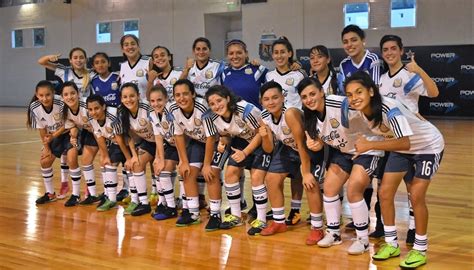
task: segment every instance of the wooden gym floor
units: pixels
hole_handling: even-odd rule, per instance
[[[226,231],[205,232],[204,227],[207,221],[207,212],[202,212],[203,224],[184,228],[177,228],[174,220],[158,222],[147,215],[139,217],[123,216],[123,207],[104,213],[97,212],[94,206],[81,206],[66,208],[63,200],[40,206],[35,206],[35,201],[44,191],[39,164],[40,145],[38,132],[25,129],[26,111],[21,108],[0,108],[0,269],[56,269],[69,267],[77,269],[146,269],[271,269],[397,269],[400,259],[396,258],[381,262],[373,262],[370,257],[380,242],[371,239],[370,252],[359,256],[347,255],[346,250],[355,235],[353,231],[344,231],[342,245],[324,249],[303,244],[310,227],[302,222],[285,233],[268,237],[251,237],[246,234],[249,224]],[[442,164],[430,187],[427,200],[430,213],[428,264],[420,269],[473,269],[473,171],[473,122],[469,120],[433,120],[445,137],[446,146]],[[396,201],[399,236],[403,258],[409,249],[404,243],[408,218],[407,200],[405,187],[401,185]],[[59,190],[59,165],[56,161],[54,182],[56,190]],[[345,202],[343,212],[346,221],[351,212]],[[289,186],[287,182],[285,189],[287,210],[289,205]],[[304,200],[302,214],[304,220],[309,214]],[[251,203],[251,190],[246,186],[245,197]],[[372,232],[375,222],[371,222],[370,227]],[[374,212],[370,214],[374,221]]]

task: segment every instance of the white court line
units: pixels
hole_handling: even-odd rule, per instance
[[[25,144],[39,142],[42,140],[33,140],[31,141],[24,141],[18,142],[4,143],[0,143],[0,146],[15,145],[21,144]]]
[[[26,128],[17,128],[15,129],[8,129],[0,130],[0,132],[4,132],[19,131],[24,131],[28,129]]]

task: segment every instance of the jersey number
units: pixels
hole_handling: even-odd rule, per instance
[[[266,168],[267,167],[270,165],[271,160],[271,156],[269,155],[263,154],[262,157],[263,158],[262,163],[262,167]]]
[[[429,176],[431,175],[431,171],[433,163],[430,161],[423,161],[422,164],[422,169],[421,174],[425,176]]]

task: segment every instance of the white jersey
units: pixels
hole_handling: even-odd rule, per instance
[[[68,129],[75,127],[79,128],[80,129],[85,129],[90,132],[93,132],[92,127],[90,123],[90,119],[88,115],[87,106],[85,100],[79,100],[79,106],[78,110],[75,115],[70,108],[67,108],[68,112],[65,127]]]
[[[130,130],[139,137],[147,141],[151,142],[155,142],[155,139],[152,124],[150,121],[150,114],[153,113],[153,110],[149,104],[141,102],[139,102],[137,114],[134,117],[130,112],[129,114]],[[122,110],[129,110],[124,107],[122,107]]]
[[[117,115],[117,108],[113,107],[107,107],[107,111],[105,113],[105,121],[102,125],[96,120],[92,118],[90,122],[92,126],[95,137],[103,137],[107,140],[111,140],[112,142],[116,144],[115,137],[123,133],[122,125]]]
[[[224,64],[211,60],[209,60],[207,64],[202,68],[200,69],[195,61],[193,67],[189,71],[188,75],[188,79],[194,84],[196,93],[201,97],[204,97],[208,89],[212,86],[216,85],[220,85],[220,78],[225,66]]]
[[[349,124],[348,128],[345,127],[343,123],[343,113],[344,107],[343,103],[348,101],[346,97],[333,95],[330,95],[325,98],[325,115],[318,115],[318,121],[316,127],[318,136],[322,141],[330,146],[339,150],[343,153],[354,155],[355,153],[355,143],[359,135],[364,135],[369,140],[380,140],[381,138],[377,136],[373,136],[373,134],[368,127],[367,124],[357,111],[349,109],[347,115],[347,120]],[[383,151],[368,151],[361,154],[383,156]]]
[[[48,134],[52,134],[64,126],[63,114],[64,104],[61,100],[59,96],[55,95],[53,100],[53,104],[51,110],[47,111],[44,107],[39,100],[32,102],[29,107],[30,113],[30,119],[32,128],[39,129],[45,129]]]
[[[217,134],[224,136],[238,137],[246,140],[249,142],[254,138],[258,131],[259,126],[259,122],[261,119],[261,111],[251,103],[242,100],[237,103],[236,112],[231,115],[231,119],[227,121],[222,117],[212,112],[210,116],[211,121],[204,121],[205,132],[207,137],[215,136]]]
[[[277,140],[290,147],[296,151],[298,151],[297,145],[293,135],[286,121],[285,117],[285,113],[288,109],[286,107],[282,107],[282,113],[280,119],[274,119],[272,114],[266,110],[262,111],[262,119],[269,127],[272,131],[274,136],[274,140]]]
[[[392,76],[389,71],[383,74],[380,79],[380,83],[379,87],[381,95],[391,98],[397,99],[409,108],[409,110],[415,113],[419,113],[418,101],[420,96],[428,96],[427,91],[422,80],[420,76],[415,73],[409,72],[406,68],[406,66],[404,66]]]
[[[168,101],[170,104],[173,100],[174,102],[173,91],[173,87],[176,81],[179,80],[182,73],[182,71],[174,69],[165,77],[158,77],[154,80],[153,85],[157,85],[158,83],[160,84],[166,89],[168,97]]]
[[[59,77],[63,83],[68,81],[72,81],[77,85],[81,97],[88,97],[91,93],[92,88],[91,87],[90,83],[92,79],[96,74],[96,73],[88,69],[87,70],[89,74],[89,83],[85,89],[84,90],[83,80],[83,76],[81,76],[77,75],[73,68],[71,66],[67,66],[60,64],[59,63],[56,67],[55,72],[54,71],[55,76]]]
[[[284,103],[285,101],[285,107],[289,108],[294,107],[300,109],[302,108],[301,100],[296,88],[298,84],[306,75],[300,71],[293,71],[291,70],[283,74],[281,74],[276,68],[275,70],[269,71],[266,75],[266,82],[274,81],[280,84],[283,90],[283,95],[285,98]]]
[[[331,82],[332,79],[335,74],[333,74],[330,70],[328,75],[322,84],[323,92],[324,90],[325,95],[332,95],[337,94],[337,89],[333,89]],[[317,75],[316,78],[317,80]]]
[[[208,115],[208,108],[204,105],[204,101],[200,98],[196,98],[194,104],[194,109],[191,115],[187,116],[183,114],[183,112],[178,105],[174,101],[170,106],[170,116],[173,120],[174,128],[174,135],[182,135],[184,134],[190,138],[200,142],[205,143],[206,141],[206,135],[204,129],[203,121],[210,121]]]
[[[154,135],[161,135],[170,145],[175,146],[175,141],[173,136],[174,132],[174,126],[171,116],[170,118],[169,108],[165,107],[163,113],[160,115],[154,112],[150,113],[150,119],[152,124],[153,130]]]
[[[382,122],[380,126],[370,129],[375,133],[383,136],[388,139],[407,137],[409,137],[410,143],[410,149],[403,151],[395,151],[400,153],[415,154],[437,154],[444,150],[444,140],[442,135],[438,129],[428,121],[420,118],[398,101],[390,98],[382,97]],[[368,123],[370,127],[372,126],[372,121],[368,121],[364,114],[360,113]]]
[[[120,84],[125,84],[123,83],[131,82],[137,85],[139,90],[141,99],[146,99],[146,91],[148,82],[147,80],[147,76],[149,68],[149,57],[141,55],[138,61],[137,61],[133,67],[128,60],[121,63],[120,66]]]

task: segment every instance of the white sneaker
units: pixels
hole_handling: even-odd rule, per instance
[[[338,245],[342,243],[341,237],[339,232],[331,231],[327,230],[325,235],[323,239],[322,239],[316,244],[320,247],[326,248],[334,245]]]
[[[354,240],[351,246],[347,249],[348,254],[353,255],[360,255],[369,250],[369,243],[368,239],[367,239],[358,238]]]

